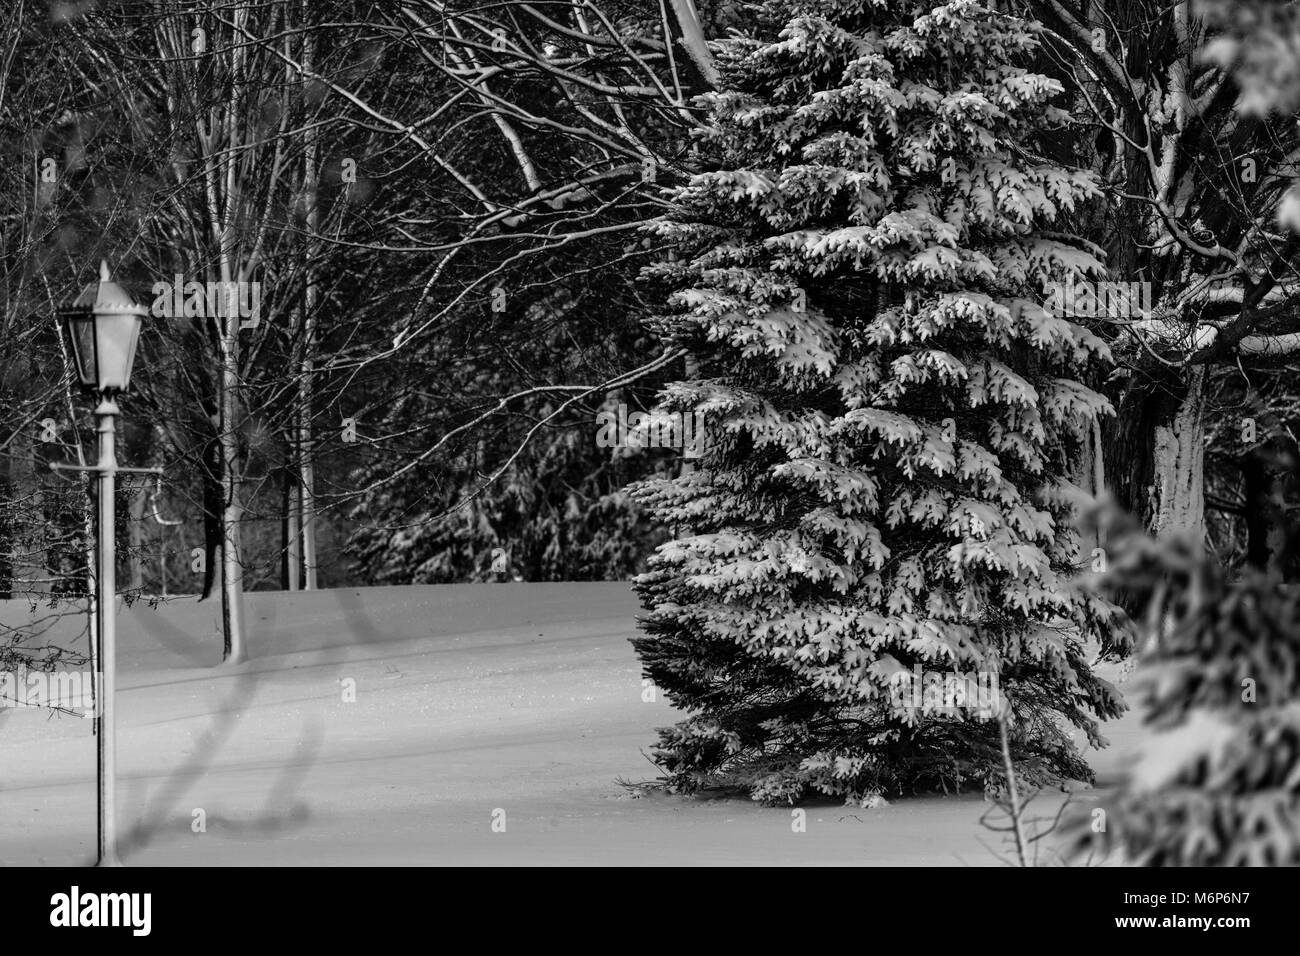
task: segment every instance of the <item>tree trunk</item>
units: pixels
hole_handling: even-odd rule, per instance
[[[240,531],[243,514],[241,490],[242,471],[240,465],[239,440],[240,411],[238,367],[240,315],[226,317],[221,346],[220,426],[219,441],[221,460],[221,489],[220,540],[221,616],[223,639],[223,661],[233,664],[247,661],[243,601],[243,570],[240,558]],[[231,273],[227,264],[222,262],[222,282],[231,282]]]
[[[688,76],[690,93],[698,93],[717,86],[718,76],[696,8],[694,0],[671,0],[673,15],[670,32],[673,38],[689,56],[689,61],[692,65],[694,76]]]
[[[314,590],[318,588],[317,565],[316,513],[314,494],[314,474],[312,428],[311,415],[313,392],[311,382],[313,361],[308,357],[303,364],[304,371],[298,413],[298,444],[300,459],[298,494],[300,504],[303,576],[303,590]],[[310,349],[310,339],[314,337],[315,324],[309,313],[306,325]]]
[[[1300,515],[1300,508],[1297,504],[1297,480],[1300,476],[1300,456],[1294,442],[1287,437],[1276,435],[1263,444],[1253,448],[1241,457],[1239,464],[1242,475],[1243,519],[1246,531],[1246,563],[1257,570],[1270,572],[1288,583],[1300,578],[1300,529],[1295,516]]]
[[[1267,456],[1261,453],[1262,449],[1255,449],[1243,456],[1240,464],[1243,477],[1244,522],[1246,529],[1246,563],[1261,571],[1268,567],[1273,548],[1270,539],[1270,531],[1275,519],[1272,494],[1274,483]]]
[[[291,447],[297,442],[291,442],[290,459],[283,472],[283,494],[284,520],[282,526],[282,587],[290,592],[300,589],[301,551],[300,518],[300,505],[296,481],[296,454]]]
[[[1070,478],[1079,488],[1095,499],[1101,499],[1107,492],[1105,485],[1105,472],[1101,425],[1094,420],[1087,428],[1082,438],[1082,447],[1077,458],[1072,464]],[[1085,532],[1080,531],[1080,561],[1086,564],[1093,549],[1103,546],[1100,528]]]
[[[1117,417],[1104,426],[1107,489],[1121,507],[1136,515],[1150,532],[1159,537],[1190,533],[1199,541],[1204,537],[1204,430],[1205,370],[1199,367],[1189,370],[1147,365],[1133,370],[1134,381],[1119,399]]]
[[[1150,527],[1156,537],[1188,536],[1201,544],[1205,533],[1204,473],[1205,453],[1204,417],[1205,413],[1205,368],[1197,366],[1185,375],[1185,389],[1170,418],[1157,424],[1154,435],[1153,458],[1153,516]]]
[[[217,310],[216,325],[220,370],[217,386],[217,449],[220,460],[220,507],[217,530],[220,549],[220,626],[223,638],[223,662],[236,665],[247,660],[241,545],[243,466],[239,437],[243,426],[240,369],[240,332],[243,322],[239,308]],[[234,280],[249,281],[247,273],[238,273],[238,239],[236,224],[241,206],[246,200],[236,164],[243,146],[238,127],[241,91],[245,86],[245,48],[233,43],[230,49],[230,85],[220,106],[210,111],[207,127],[198,121],[198,139],[205,153],[203,169],[208,221],[216,251],[216,265],[222,289],[232,289]],[[245,29],[250,12],[244,7],[234,8],[232,27],[236,33]]]
[[[7,600],[13,597],[14,559],[18,549],[17,532],[18,522],[15,515],[17,498],[13,491],[6,464],[6,472],[0,475],[0,600]]]
[[[314,262],[320,250],[316,238],[319,227],[318,186],[318,147],[316,129],[311,127],[305,132],[304,187],[308,241],[305,268],[304,320],[304,346],[299,405],[298,451],[300,464],[299,494],[301,502],[301,528],[304,591],[318,588],[317,564],[318,560],[314,487],[314,446],[312,438],[314,382],[314,354],[317,330],[317,310],[319,293]],[[310,30],[304,39],[303,68],[310,70],[313,66],[314,40]]]

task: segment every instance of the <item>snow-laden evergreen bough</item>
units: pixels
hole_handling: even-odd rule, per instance
[[[1118,786],[1095,804],[1081,804],[1062,823],[1066,846],[1076,862],[1120,862],[1134,866],[1300,866],[1300,585],[1282,581],[1277,573],[1251,569],[1235,580],[1193,540],[1152,540],[1129,522],[1108,533],[1112,563],[1101,585],[1111,593],[1122,589],[1140,613],[1142,637],[1153,644],[1134,680],[1135,704],[1148,731]]]
[[[646,673],[688,717],[661,733],[656,758],[676,789],[738,785],[764,801],[793,800],[810,790],[851,797],[923,787],[1000,784],[998,726],[984,702],[906,684],[900,674],[991,675],[1011,712],[1017,770],[1032,784],[1091,776],[1069,734],[1100,746],[1099,722],[1124,708],[1117,690],[1091,672],[1088,654],[1108,644],[1116,609],[1069,587],[1081,553],[1070,481],[1092,422],[1111,409],[1091,386],[1110,360],[1103,340],[1045,305],[1048,283],[1102,274],[1092,250],[1067,232],[1072,211],[1098,190],[1091,177],[1040,154],[1040,136],[1068,119],[1051,102],[1060,85],[1026,67],[1037,47],[1034,25],[964,1],[940,5],[838,0],[767,0],[748,34],[718,44],[723,89],[705,98],[710,130],[698,145],[701,173],[671,193],[673,211],[652,227],[674,252],[652,275],[672,291],[660,330],[693,355],[691,379],[667,388],[665,407],[704,414],[706,453],[693,471],[640,485],[635,492],[675,534],[635,584],[647,612],[635,644]]]

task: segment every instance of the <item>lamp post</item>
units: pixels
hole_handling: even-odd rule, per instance
[[[114,703],[116,670],[115,591],[115,475],[119,472],[160,473],[160,469],[118,468],[115,449],[115,419],[120,411],[114,399],[128,388],[141,326],[148,309],[135,303],[123,288],[110,280],[107,263],[102,261],[99,280],[87,285],[71,305],[58,311],[72,351],[78,383],[100,400],[94,412],[97,420],[98,458],[96,466],[86,467],[55,464],[54,469],[95,473],[97,484],[97,565],[95,577],[95,646],[91,652],[99,679],[96,697],[97,775],[98,798],[97,861],[100,866],[118,866],[115,804],[116,753]]]

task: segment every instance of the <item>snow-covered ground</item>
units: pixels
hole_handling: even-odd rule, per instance
[[[745,800],[693,800],[652,794],[635,799],[618,781],[647,781],[657,774],[643,753],[675,714],[663,700],[647,702],[631,646],[638,606],[626,584],[521,584],[515,583],[248,594],[252,661],[223,669],[210,606],[188,598],[122,610],[119,619],[119,810],[127,864],[259,865],[440,864],[766,864],[986,865],[999,863],[999,837],[977,823],[986,805],[977,797],[908,799],[874,810],[806,803],[807,832],[793,832],[791,810],[759,807]],[[91,861],[95,836],[95,753],[90,721],[33,711],[0,710],[0,865],[76,864]],[[1132,718],[1107,730],[1116,747],[1093,760],[1105,778],[1137,736]],[[0,617],[12,625],[26,613],[26,604],[0,601]],[[1043,797],[1040,814],[1050,813],[1059,798]],[[207,832],[193,832],[201,809]],[[355,680],[355,703],[343,698]]]

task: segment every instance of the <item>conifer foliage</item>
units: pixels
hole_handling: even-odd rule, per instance
[[[704,98],[711,130],[698,145],[699,174],[671,193],[672,211],[652,227],[674,252],[653,274],[672,291],[660,331],[693,354],[691,379],[665,389],[665,407],[704,414],[706,453],[693,471],[639,485],[636,493],[675,534],[636,583],[646,613],[635,645],[646,673],[688,717],[661,733],[656,758],[676,790],[733,785],[766,802],[793,801],[811,790],[849,797],[931,786],[1000,785],[1000,745],[989,702],[943,694],[930,675],[992,675],[1011,714],[1017,770],[1032,784],[1091,775],[1069,736],[1074,727],[1099,744],[1098,721],[1123,709],[1117,691],[1090,671],[1088,657],[1115,622],[1111,604],[1073,591],[1066,581],[1081,558],[1067,478],[1092,421],[1110,409],[1093,385],[1110,358],[1103,340],[1045,305],[1049,283],[1100,275],[1101,263],[1067,231],[1072,210],[1098,191],[1088,175],[1041,156],[1036,139],[1067,119],[1052,103],[1060,85],[1027,67],[1037,46],[1035,25],[964,0],[938,6],[889,0],[769,0],[755,7],[751,29],[718,45],[722,89]],[[899,680],[921,670],[924,690]]]
[[[1300,866],[1300,586],[1282,581],[1276,573],[1253,569],[1234,581],[1221,566],[1189,541],[1153,541],[1130,523],[1108,537],[1112,563],[1103,584],[1108,589],[1123,588],[1144,612],[1140,628],[1151,645],[1139,668],[1133,692],[1148,731],[1118,790],[1066,822],[1069,845],[1077,858],[1097,860],[1120,850],[1128,866]]]

